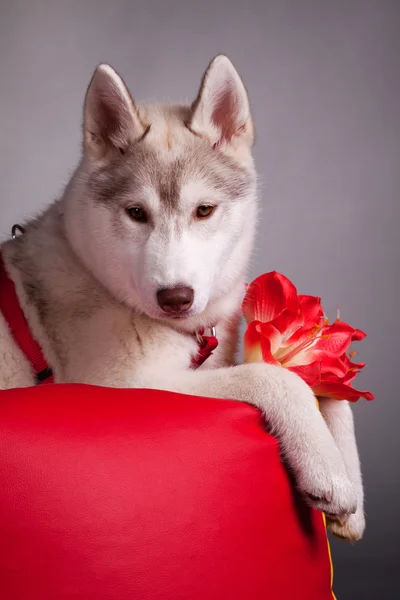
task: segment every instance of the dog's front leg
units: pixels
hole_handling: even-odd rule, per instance
[[[151,386],[177,392],[215,398],[223,398],[248,402],[261,409],[272,432],[279,438],[282,451],[295,474],[298,486],[311,505],[325,512],[335,515],[350,514],[356,510],[357,498],[352,485],[349,480],[342,456],[323,418],[316,405],[316,399],[308,385],[298,376],[283,368],[261,363],[255,363],[212,370],[183,371],[171,374],[159,373],[156,380],[152,377]],[[148,386],[150,382],[143,382]]]
[[[357,509],[355,513],[343,518],[341,521],[328,519],[327,523],[329,528],[338,536],[354,541],[361,539],[365,529],[364,502],[364,495],[360,462],[357,448],[354,425],[353,413],[351,407],[347,401],[339,401],[326,398],[319,398],[321,412],[330,430],[343,457],[347,471],[349,477],[357,494]]]

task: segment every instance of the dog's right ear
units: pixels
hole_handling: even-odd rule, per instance
[[[102,158],[111,151],[119,151],[122,155],[130,145],[142,137],[146,133],[146,128],[139,118],[138,112],[129,92],[122,79],[113,68],[106,64],[102,64],[96,70],[89,85],[86,95],[84,110],[84,149],[89,158],[97,160]]]

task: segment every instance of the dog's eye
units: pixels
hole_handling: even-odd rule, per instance
[[[196,215],[197,218],[204,218],[209,217],[212,213],[214,211],[215,207],[210,205],[202,205],[197,208]]]
[[[142,223],[146,223],[148,219],[147,220],[147,215],[144,209],[140,207],[132,207],[134,208],[129,208],[127,211],[130,217],[134,220]]]

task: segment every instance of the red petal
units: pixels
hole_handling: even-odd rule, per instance
[[[314,324],[319,321],[320,318],[324,317],[324,314],[321,303],[321,299],[322,298],[308,295],[299,295],[298,299],[305,318],[305,323]]]
[[[352,341],[352,337],[355,330],[347,324],[341,321],[337,321],[330,325],[324,326],[322,329],[321,336],[318,340],[315,346],[315,350],[321,350],[337,357],[339,357],[346,352]]]
[[[279,349],[282,340],[282,336],[279,330],[271,323],[264,323],[258,322],[258,329],[260,333],[261,337],[261,344],[264,344],[268,340],[269,343],[267,345],[268,349],[267,353],[271,352],[273,355]]]
[[[306,331],[308,332],[313,329],[317,325],[322,325],[323,323],[324,313],[321,304],[321,299],[318,297],[302,295],[298,295],[298,299],[303,316],[303,328],[295,334],[291,340],[288,340],[289,343],[297,341],[297,337],[303,335]]]
[[[322,360],[321,376],[323,382],[344,383],[350,383],[356,376],[360,372],[360,368],[352,363],[350,361],[346,354],[339,358],[326,355],[321,358]]]
[[[245,362],[259,362],[263,361],[269,363],[279,365],[279,363],[273,356],[272,345],[280,335],[278,331],[268,324],[264,324],[257,321],[253,321],[248,326],[244,336],[244,356]]]
[[[312,387],[319,383],[321,378],[321,366],[319,361],[315,361],[307,365],[289,367],[288,371],[289,370],[297,374],[311,387]]]
[[[352,341],[359,341],[363,340],[366,336],[366,334],[362,331],[358,329],[355,329],[352,337]]]
[[[286,340],[292,336],[295,332],[301,328],[304,322],[302,314],[299,309],[296,314],[286,309],[277,317],[270,323],[283,335],[283,339]],[[288,345],[286,341],[284,345]]]
[[[244,335],[244,358],[245,362],[262,362],[261,340],[261,336],[259,331],[257,322],[251,322],[248,326]]]
[[[261,341],[261,348],[263,361],[267,363],[276,365],[280,365],[280,363],[275,359],[273,355],[271,345],[271,341],[267,338],[262,336]]]
[[[349,360],[347,356],[346,357],[348,361],[348,365],[350,369],[355,369],[359,370],[363,369],[366,365],[367,364],[362,362],[356,363],[355,363]]]
[[[296,324],[300,326],[298,328],[292,327],[292,335],[287,338],[287,335],[282,347],[289,348],[294,347],[303,343],[308,337],[308,341],[319,331],[315,328],[322,325],[324,316],[322,307],[320,302],[320,298],[311,296],[299,295],[298,297],[300,308],[300,315]]]
[[[342,378],[341,382],[345,384],[350,384],[356,377],[359,372],[360,371],[354,370],[349,370],[347,374]]]
[[[312,388],[315,395],[328,397],[333,399],[342,400],[347,400],[351,402],[356,402],[361,397],[369,401],[374,400],[374,395],[370,392],[357,390],[348,385],[341,383],[325,382],[321,382]]]
[[[341,357],[331,356],[333,355],[321,354],[321,372],[324,374],[331,374],[335,377],[341,379],[346,376],[350,368],[348,362]]]
[[[365,363],[355,363],[351,361],[349,357],[346,354],[343,360],[346,364],[348,369],[347,373],[343,379],[343,383],[350,383],[358,374],[365,366]]]
[[[254,320],[265,322],[271,321],[277,317],[286,309],[296,314],[298,310],[297,291],[294,285],[284,276],[274,271],[260,276],[253,281],[248,287],[245,297],[242,304],[242,311],[245,318],[248,323]]]

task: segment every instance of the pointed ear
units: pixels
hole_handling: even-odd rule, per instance
[[[89,85],[86,95],[84,110],[84,151],[93,159],[101,159],[112,150],[124,153],[128,146],[142,137],[146,133],[146,128],[140,120],[138,112],[129,92],[120,76],[108,64],[102,64],[96,70]]]
[[[210,64],[203,78],[198,96],[193,105],[193,113],[189,125],[191,130],[199,135],[207,137],[215,148],[222,145],[243,141],[250,147],[253,142],[253,130],[248,97],[245,87],[239,75],[230,60],[225,55],[218,55]]]

